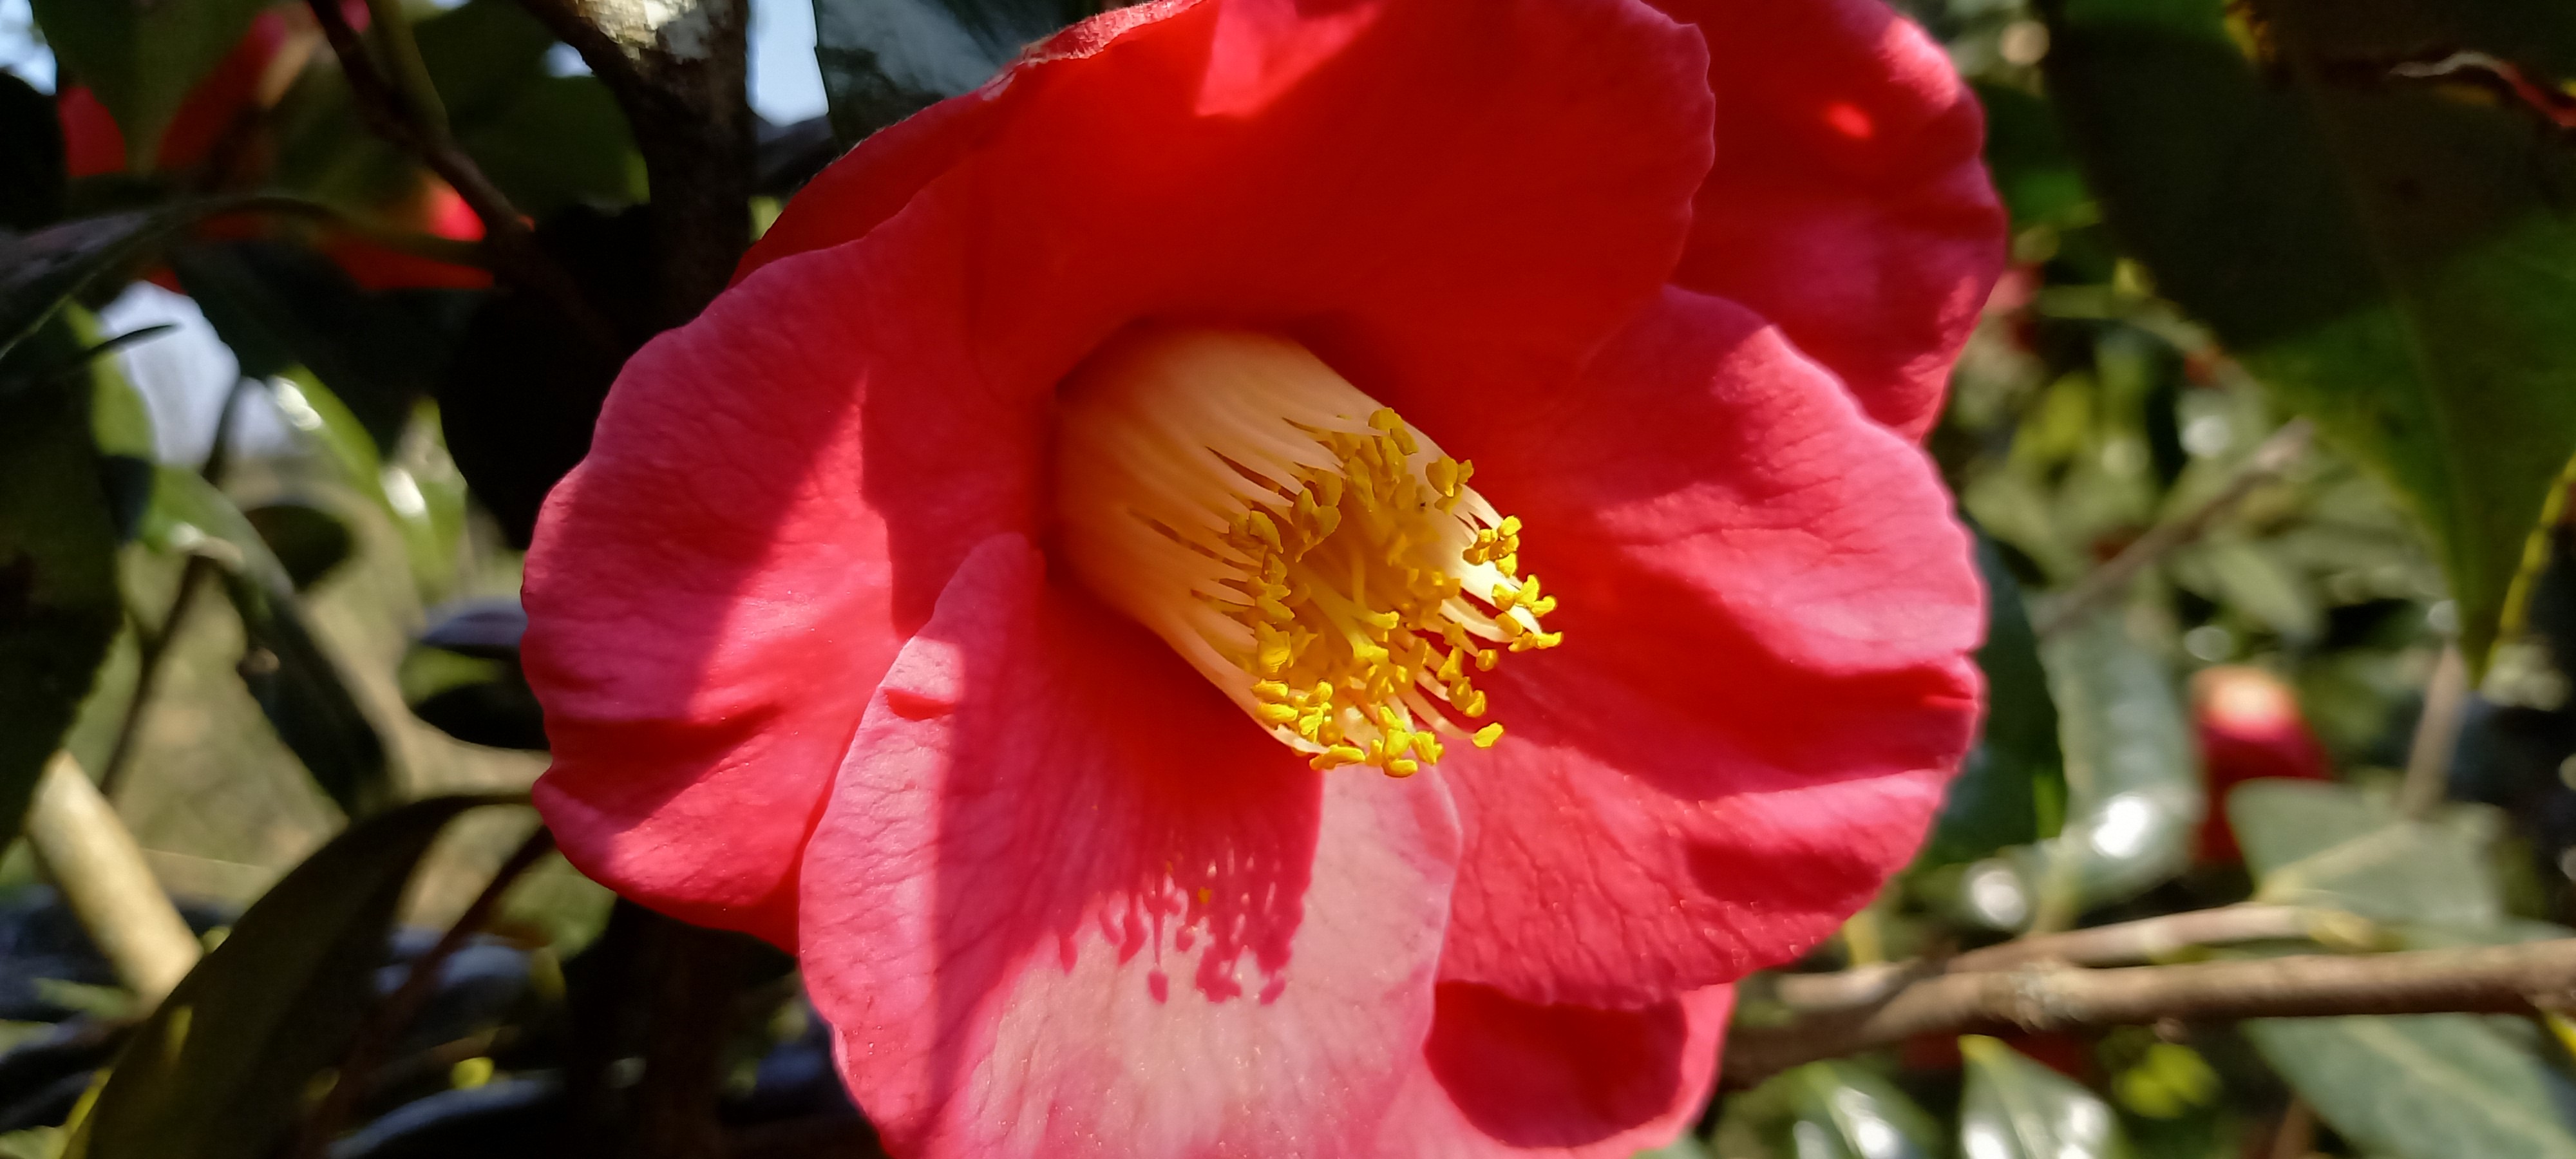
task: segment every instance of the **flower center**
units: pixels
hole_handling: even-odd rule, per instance
[[[1487,698],[1473,678],[1496,667],[1502,654],[1556,646],[1562,637],[1540,627],[1557,602],[1518,569],[1520,520],[1499,515],[1468,483],[1474,466],[1451,457],[1294,342],[1250,332],[1166,328],[1135,331],[1112,342],[1067,380],[1061,395],[1057,498],[1065,562],[1100,597],[1156,633],[1281,741],[1312,756],[1315,769],[1362,763],[1401,777],[1441,758],[1444,737],[1490,748],[1503,726],[1459,724],[1485,716]]]

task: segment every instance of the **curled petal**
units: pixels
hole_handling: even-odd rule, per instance
[[[1950,367],[2005,262],[2004,215],[1980,157],[1984,124],[1979,107],[1938,44],[1879,0],[1653,0],[1677,19],[1697,24],[1710,49],[1710,84],[1717,97],[1715,164],[1699,194],[1692,240],[1675,283],[1741,302],[1775,324],[1805,353],[1839,376],[1875,419],[1919,440],[1937,416]]]
[[[1981,688],[1969,655],[1982,631],[1982,603],[1968,548],[1929,461],[1898,435],[1868,419],[1838,384],[1739,306],[1676,289],[1608,349],[1568,400],[1528,399],[1444,417],[1466,431],[1446,438],[1475,448],[1490,498],[1527,518],[1522,560],[1563,603],[1550,619],[1564,646],[1520,657],[1488,678],[1492,718],[1508,723],[1504,743],[1444,761],[1467,839],[1442,977],[1486,984],[1525,1001],[1631,1006],[1732,979],[1799,954],[1865,902],[1913,852],[1971,736]]]
[[[1363,1152],[1431,1021],[1431,982],[1455,848],[1454,818],[1436,784],[1318,775],[1258,730],[1156,641],[1079,597],[1047,588],[1043,561],[1023,537],[1003,535],[973,552],[880,686],[805,861],[801,952],[819,1009],[835,1025],[843,1075],[897,1153],[924,1156],[1355,1155]]]
[[[1503,1159],[1544,1156],[1578,1159],[1618,1159],[1671,1142],[1709,1098],[1733,997],[1732,986],[1711,987],[1639,1009],[1615,1010],[1525,1004],[1486,987],[1454,982],[1440,985],[1423,1064],[1410,1075],[1380,1135],[1378,1154],[1387,1159]]]

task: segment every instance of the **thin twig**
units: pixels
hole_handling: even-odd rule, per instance
[[[158,1004],[194,966],[203,949],[147,865],[134,838],[68,752],[58,751],[46,766],[28,810],[25,829],[35,853],[61,890],[66,903],[121,980],[134,992],[145,1011]]]
[[[445,964],[475,932],[487,924],[512,884],[555,846],[550,830],[541,826],[510,855],[484,889],[429,950],[412,961],[402,983],[374,1010],[354,1035],[333,1084],[306,1121],[291,1155],[296,1159],[322,1159],[401,1033],[420,1013],[435,994]]]
[[[379,136],[410,153],[451,186],[481,221],[499,273],[551,299],[581,337],[614,354],[622,351],[615,329],[589,302],[569,273],[542,250],[523,216],[460,147],[423,125],[401,94],[380,74],[336,0],[308,0],[308,5],[334,51],[362,116]]]
[[[1730,1084],[1752,1083],[1791,1067],[1928,1034],[2011,1029],[2033,1032],[2181,1020],[2441,1013],[2529,1013],[2576,1004],[2576,938],[2507,946],[2417,951],[2374,955],[2317,955],[2094,970],[2061,966],[1945,975],[1910,984],[1885,1002],[1836,1015],[1801,1019],[1785,1026],[1738,1026],[1727,1049],[1726,1078]]]
[[[2448,774],[2462,725],[2469,690],[2463,654],[2455,641],[2446,644],[2427,685],[2425,705],[2419,718],[2399,794],[2399,805],[2403,816],[2420,819],[2430,814],[2447,796]]]
[[[2219,492],[2182,517],[2155,525],[2112,559],[2083,576],[2070,590],[2048,603],[2038,615],[2035,630],[2043,636],[2055,634],[2078,620],[2084,612],[2123,591],[2135,575],[2176,548],[2196,540],[2261,484],[2279,475],[2303,455],[2313,433],[2312,423],[2299,417],[2283,425],[2260,445]]]
[[[1935,975],[2007,970],[2045,962],[2101,968],[2154,962],[2194,948],[2259,941],[2310,940],[2340,949],[2376,948],[2377,928],[2365,919],[2340,911],[2300,906],[2248,903],[2184,912],[2054,934],[2029,936],[1939,959],[1869,965],[1831,973],[1774,975],[1772,998],[1795,1011],[1814,1012],[1844,1010],[1884,1000],[1911,983]]]

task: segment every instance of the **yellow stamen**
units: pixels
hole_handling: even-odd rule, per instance
[[[1490,748],[1502,728],[1465,729],[1487,706],[1474,674],[1493,671],[1503,654],[1554,647],[1563,637],[1539,626],[1557,602],[1517,572],[1522,527],[1468,486],[1474,464],[1448,456],[1394,411],[1370,399],[1297,344],[1259,334],[1151,328],[1119,337],[1067,380],[1061,393],[1058,504],[1064,561],[1104,601],[1153,630],[1283,743],[1307,753],[1317,770],[1362,763],[1401,777],[1442,759],[1441,734]]]

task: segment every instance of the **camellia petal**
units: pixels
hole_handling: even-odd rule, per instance
[[[802,955],[819,1010],[837,1027],[840,1059],[853,1090],[898,1154],[931,1156],[1330,1155],[1360,1153],[1396,1092],[1385,1080],[1417,1051],[1431,1019],[1431,984],[1456,832],[1443,795],[1377,776],[1323,778],[1255,729],[1157,640],[1086,600],[1048,587],[1045,562],[1023,537],[1004,535],[975,551],[879,688],[805,862]],[[1158,706],[1152,729],[1102,727],[1137,702]]]
[[[1442,983],[1422,1065],[1413,1071],[1380,1134],[1377,1154],[1385,1159],[1503,1159],[1544,1156],[1583,1159],[1621,1159],[1677,1138],[1707,1101],[1718,1068],[1719,1046],[1733,1006],[1733,987],[1711,987],[1641,1009],[1613,1010],[1521,1003],[1488,988],[1462,983]]]
[[[1381,378],[1391,393],[1562,375],[1669,270],[1707,161],[1704,51],[1690,32],[1627,0],[1410,1],[1352,5],[1284,50],[1261,52],[1260,28],[1299,25],[1292,8],[1256,2],[1148,5],[1067,32],[979,94],[897,127],[835,166],[896,182],[950,166],[905,199],[862,194],[827,172],[772,232],[820,246],[844,225],[857,240],[761,260],[699,319],[652,342],[620,375],[586,461],[551,495],[527,571],[529,677],[545,703],[555,762],[538,791],[569,856],[588,872],[667,912],[792,942],[795,860],[873,684],[972,543],[1051,519],[1041,492],[1054,385],[1099,344],[1136,319],[1192,316],[1264,324],[1362,362],[1370,351],[1406,352]]]
[[[1528,516],[1524,563],[1564,600],[1552,619],[1566,643],[1489,678],[1495,717],[1511,721],[1511,743],[1454,757],[1444,771],[1459,801],[1467,842],[1443,977],[1490,984],[1527,1001],[1631,1005],[1730,979],[1789,958],[1831,931],[1912,854],[1971,736],[1981,687],[1967,655],[1981,633],[1981,602],[1965,532],[1951,520],[1932,464],[1899,436],[1869,420],[1839,386],[1757,318],[1729,303],[1675,289],[1597,360],[1584,385],[1552,405],[1532,400],[1446,420],[1472,428],[1453,439],[1482,447],[1493,501]],[[1548,433],[1509,431],[1508,422],[1532,422]]]
[[[1948,373],[2005,261],[2004,214],[1980,157],[1983,115],[1937,42],[1876,0],[1652,0],[1662,9],[1699,27],[1711,50],[1709,82],[1717,97],[1717,158],[1699,198],[1691,246],[1675,276],[1677,284],[1738,300],[1781,328],[1801,350],[1839,376],[1874,418],[1919,440],[1937,416]]]

